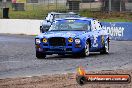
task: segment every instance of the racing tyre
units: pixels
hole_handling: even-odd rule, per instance
[[[103,51],[102,49],[100,52],[100,54],[108,54],[109,52],[109,40],[107,40],[104,45]]]
[[[43,33],[43,30],[41,25],[40,28],[40,33]]]
[[[79,85],[83,85],[86,84],[87,81],[85,77],[83,76],[78,76],[77,75],[76,80]]]
[[[40,28],[40,33],[44,33],[43,27],[41,30]]]
[[[36,51],[36,56],[38,59],[42,59],[46,57],[46,55],[44,53]]]
[[[89,56],[89,48],[90,50],[89,42],[86,42],[85,47],[82,54],[84,57]]]

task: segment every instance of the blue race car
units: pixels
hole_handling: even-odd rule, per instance
[[[55,21],[47,32],[41,34],[37,36],[36,36],[35,40],[36,52],[36,57],[39,58],[45,58],[47,54],[48,55],[56,54],[60,55],[71,54],[75,55],[88,56],[89,54],[89,52],[99,52],[103,54],[105,54],[109,53],[109,38],[108,34],[104,29],[103,31],[101,23],[97,20],[92,18],[66,18],[64,19],[60,19]]]

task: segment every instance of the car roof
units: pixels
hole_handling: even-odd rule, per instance
[[[69,20],[85,20],[90,21],[95,20],[97,19],[93,18],[81,17],[76,18],[74,17],[70,17],[70,18],[58,19],[54,20],[56,21]]]
[[[51,14],[76,14],[77,16],[77,13],[71,12],[65,13],[53,12],[48,13]]]

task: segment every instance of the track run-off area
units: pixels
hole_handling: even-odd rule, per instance
[[[54,55],[50,55],[45,59],[37,59],[35,55],[34,36],[22,35],[1,34],[0,35],[0,77],[1,79],[6,78],[22,77],[26,77],[42,75],[63,74],[68,73],[75,73],[77,69],[78,66],[82,66],[88,71],[95,71],[108,70],[127,69],[131,69],[132,67],[132,41],[117,41],[111,40],[110,43],[110,53],[105,55],[106,54],[102,55],[98,53],[91,53],[90,56],[86,57],[75,57],[71,55],[62,56]]]

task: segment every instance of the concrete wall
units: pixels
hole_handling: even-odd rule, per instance
[[[132,3],[125,3],[126,9],[127,11],[131,11],[132,13]]]
[[[40,26],[40,22],[43,20],[34,20],[20,19],[0,19],[0,33],[4,33],[17,34],[24,34],[31,35],[35,35],[40,33],[40,28],[39,30]]]
[[[80,10],[85,9],[90,9],[101,10],[102,4],[101,2],[94,2],[90,3],[80,3]]]
[[[102,2],[93,2],[89,3],[80,3],[80,10],[85,9],[90,9],[100,11],[103,4]],[[132,11],[132,3],[125,3],[126,12],[127,11]]]

